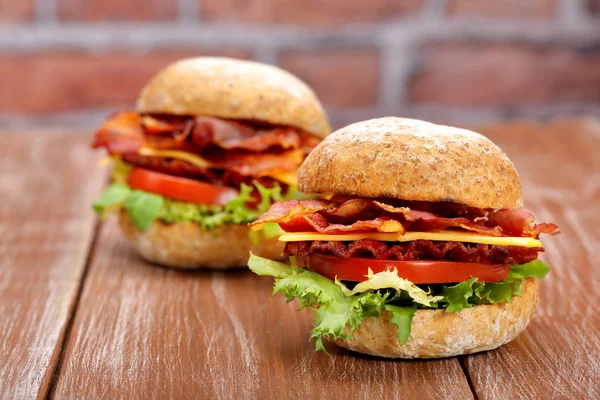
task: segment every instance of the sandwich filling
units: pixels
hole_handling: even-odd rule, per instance
[[[236,121],[207,116],[191,117],[140,114],[133,112],[120,112],[109,118],[95,134],[92,147],[106,149],[115,165],[112,184],[94,205],[96,211],[103,214],[124,208],[140,230],[144,231],[157,219],[167,223],[188,221],[198,223],[206,230],[228,223],[244,224],[252,221],[277,201],[296,197],[296,172],[305,157],[319,142],[318,138],[297,128],[277,126],[248,121]]]
[[[409,339],[411,319],[418,309],[442,309],[453,312],[478,305],[511,302],[514,296],[520,296],[521,284],[528,277],[543,278],[550,268],[537,257],[544,250],[538,235],[559,233],[557,226],[550,223],[536,223],[533,215],[525,210],[491,209],[478,209],[454,203],[437,203],[335,196],[330,200],[281,201],[277,203],[250,225],[254,229],[261,229],[268,223],[276,223],[285,233],[279,238],[286,243],[285,252],[290,258],[292,267],[252,256],[248,265],[255,273],[276,277],[275,292],[285,292],[287,301],[299,297],[303,306],[314,307],[317,316],[312,334],[318,349],[324,349],[321,337],[325,335],[333,339],[347,338],[363,319],[389,312],[391,322],[397,325],[399,343],[403,344]]]

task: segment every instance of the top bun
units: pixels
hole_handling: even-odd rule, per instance
[[[177,115],[208,116],[266,122],[275,125],[289,126],[301,129],[322,139],[332,131],[322,107],[313,91],[303,82],[293,75],[279,68],[255,62],[225,58],[199,57],[180,60],[167,66],[156,74],[142,90],[136,104],[136,110],[141,113],[156,113]]]
[[[523,206],[521,183],[515,167],[502,150],[485,137],[472,131],[404,118],[388,117],[355,123],[332,133],[311,152],[298,171],[298,189],[306,193],[333,194],[377,198],[389,198],[433,202],[454,202],[477,208],[500,208],[517,209]]]

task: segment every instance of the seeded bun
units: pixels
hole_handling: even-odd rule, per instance
[[[502,208],[513,209],[522,208],[523,204],[521,183],[515,167],[502,150],[485,137],[472,131],[404,118],[388,117],[354,123],[331,134],[312,151],[302,165],[298,173],[299,190],[306,193],[333,194],[377,198],[388,198],[434,202],[454,202],[478,208]]]
[[[444,310],[418,310],[412,321],[411,333],[406,344],[400,346],[397,336],[397,327],[389,321],[390,313],[384,312],[379,318],[371,317],[364,320],[348,339],[339,339],[334,341],[337,345],[360,353],[389,358],[440,358],[491,350],[511,341],[526,328],[532,318],[537,301],[538,289],[538,281],[534,278],[529,278],[522,284],[522,297],[513,297],[511,304],[482,305],[456,312],[448,313]]]
[[[203,231],[198,224],[188,222],[168,224],[156,220],[146,232],[142,232],[134,225],[126,211],[120,211],[120,225],[122,230],[143,258],[150,262],[165,266],[184,269],[228,269],[246,267],[250,251],[262,257],[278,260],[282,259],[283,249],[283,244],[275,238],[267,239],[260,233],[260,242],[256,244],[252,243],[249,236],[250,229],[245,225],[239,225],[229,224],[210,231]]]
[[[171,64],[157,73],[145,86],[137,99],[136,110],[141,113],[156,113],[176,115],[206,116],[266,122],[270,124],[296,127],[323,139],[331,130],[324,111],[314,92],[303,82],[293,75],[279,68],[255,62],[226,58],[198,57],[184,59]]]

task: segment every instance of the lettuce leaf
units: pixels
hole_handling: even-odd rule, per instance
[[[121,206],[130,195],[132,191],[129,186],[123,183],[113,183],[104,191],[98,200],[93,203],[93,208],[96,213],[103,214],[109,209],[117,207],[117,210]]]
[[[315,325],[311,332],[311,337],[316,343],[316,349],[326,352],[322,339],[323,335],[331,339],[348,338],[364,319],[371,317],[379,317],[382,311],[386,311],[391,314],[390,321],[398,327],[398,339],[401,344],[406,343],[410,334],[411,321],[416,311],[416,307],[405,307],[388,304],[392,299],[387,292],[376,291],[359,293],[348,296],[344,294],[341,287],[329,279],[309,270],[296,268],[251,254],[248,263],[249,268],[258,275],[267,275],[275,277],[274,293],[283,293],[287,302],[297,297],[300,301],[300,309],[307,307],[313,308],[315,313]]]
[[[142,231],[146,231],[154,220],[160,220],[166,223],[189,222],[198,223],[203,230],[211,230],[226,224],[246,224],[254,220],[269,208],[272,203],[287,199],[296,192],[292,189],[286,195],[282,195],[280,186],[276,184],[271,188],[267,188],[256,181],[251,185],[242,184],[239,195],[234,198],[225,206],[196,204],[169,199],[159,195],[137,190],[132,190],[125,182],[131,167],[118,159],[112,173],[115,182],[109,185],[97,201],[92,204],[95,212],[103,216],[118,212],[122,207],[128,212],[135,225]],[[277,224],[270,224],[262,234],[267,238],[278,237],[282,232]],[[246,203],[254,200],[252,193],[255,187],[260,195],[260,203],[256,209],[247,207]],[[258,241],[258,233],[254,233],[254,240]]]
[[[345,285],[336,279],[335,282],[342,290],[345,295],[349,296],[371,290],[384,289],[395,289],[397,292],[404,291],[412,298],[413,302],[427,306],[430,306],[443,298],[443,296],[431,296],[426,292],[409,281],[398,276],[397,270],[385,271],[374,274],[369,267],[367,278],[364,282],[358,283],[353,290],[349,290]]]
[[[535,277],[541,279],[545,277],[551,268],[549,265],[541,260],[535,260],[528,263],[519,265],[513,265],[509,274],[509,278],[518,278]]]
[[[434,296],[426,292],[409,281],[398,277],[395,271],[374,274],[370,270],[367,281],[356,284],[351,291],[340,281],[334,281],[309,270],[296,268],[294,258],[290,256],[291,266],[263,258],[251,254],[248,265],[253,272],[259,275],[266,275],[275,277],[274,293],[284,293],[286,302],[296,298],[300,299],[300,309],[309,307],[315,310],[315,324],[311,332],[311,339],[315,340],[317,350],[325,351],[322,340],[323,336],[333,339],[348,338],[364,319],[371,317],[379,317],[384,310],[390,313],[390,322],[397,326],[399,343],[404,345],[410,336],[412,320],[417,310],[423,308],[445,308],[446,312],[455,312],[481,304],[492,304],[502,302],[511,302],[514,296],[520,296],[521,285],[526,277],[544,278],[550,267],[539,259],[526,264],[512,266],[510,277],[505,281],[489,283],[480,282],[475,278],[452,285],[438,287],[439,294]],[[401,305],[400,299],[412,299],[412,305]],[[391,295],[390,289],[396,290],[396,296]]]
[[[384,307],[386,311],[390,312],[391,315],[390,322],[394,323],[397,327],[398,331],[399,344],[404,344],[407,342],[411,332],[411,328],[412,320],[417,310],[417,306],[408,307],[404,306],[404,307],[387,304]]]
[[[111,178],[113,182],[118,183],[126,183],[130,173],[133,168],[131,165],[123,161],[120,157],[114,156],[114,165],[113,169],[111,173]]]
[[[447,304],[446,311],[449,312],[456,312],[468,307],[469,307],[469,300],[474,296],[474,290],[481,289],[481,287],[473,287],[473,283],[477,282],[477,278],[473,278],[459,283],[453,286],[444,286],[442,292],[443,292],[442,303]]]
[[[134,224],[143,232],[147,230],[158,215],[162,207],[164,200],[162,196],[145,192],[138,190],[133,190],[124,202],[122,206],[126,209]]]

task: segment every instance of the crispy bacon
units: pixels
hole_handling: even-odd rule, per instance
[[[110,154],[135,153],[145,144],[144,131],[141,125],[141,120],[139,114],[131,112],[122,112],[112,116],[104,122],[100,129],[95,134],[92,144],[93,148],[105,147]]]
[[[280,153],[242,153],[226,152],[225,154],[215,157],[206,157],[211,164],[211,168],[232,171],[245,176],[263,176],[270,173],[277,172],[287,172],[296,171],[299,166],[302,162],[304,157],[302,150],[298,149]]]
[[[330,223],[324,215],[317,213],[312,214],[298,215],[291,217],[287,222],[278,222],[282,229],[287,232],[297,232],[314,231],[319,233],[334,234],[341,234],[350,232],[363,231],[394,232],[405,232],[402,223],[390,217],[385,216],[377,217],[373,219],[344,224],[340,223]]]
[[[537,237],[540,233],[544,233],[554,235],[560,233],[556,224],[548,223],[534,224],[535,218],[532,214],[524,210],[508,210],[504,209],[499,211],[491,212],[488,216],[488,223],[502,226],[506,233],[512,235],[517,235],[524,234],[528,236]]]
[[[135,154],[127,154],[123,156],[123,160],[129,164],[133,165],[154,171],[165,173],[171,175],[206,180],[212,183],[220,183],[218,181],[219,175],[214,171],[209,170],[179,159],[169,159],[161,157],[154,157]]]
[[[294,151],[275,154],[268,153],[264,154],[231,154],[227,153],[223,156],[210,161],[210,168],[204,168],[183,160],[135,154],[123,154],[123,160],[132,165],[177,176],[188,177],[207,181],[212,183],[229,185],[237,187],[242,182],[250,182],[254,179],[259,179],[267,176],[272,173],[281,172],[295,171],[302,161],[302,153],[298,158],[299,149]]]
[[[171,159],[160,157],[153,157],[132,154],[123,156],[123,160],[128,163],[137,166],[154,171],[165,173],[171,175],[195,179],[215,184],[233,187],[240,187],[241,183],[250,184],[255,180],[267,187],[272,187],[274,180],[268,177],[253,177],[243,176],[232,171],[220,171],[203,168],[179,159]]]
[[[261,152],[273,147],[279,147],[282,149],[293,149],[301,147],[301,139],[299,133],[295,130],[291,128],[256,129],[250,126],[238,122],[203,116],[195,118],[195,126],[192,132],[191,139],[198,150],[203,149],[209,145],[213,144],[228,150],[246,150],[254,152]]]
[[[346,232],[367,231],[390,232],[419,231],[434,231],[452,228],[465,230],[493,236],[526,236],[537,237],[540,233],[555,232],[556,226],[552,224],[533,225],[533,216],[524,210],[503,210],[496,212],[488,212],[488,219],[477,216],[485,213],[449,207],[440,207],[448,215],[439,215],[429,211],[415,210],[405,206],[394,206],[375,200],[359,198],[349,198],[340,203],[332,201],[319,203],[318,207],[314,207],[314,202],[304,208],[304,202],[282,202],[261,216],[251,225],[258,225],[268,222],[277,222],[286,232],[312,231],[331,234]],[[433,210],[437,207],[428,207]]]
[[[400,261],[423,260],[447,260],[459,262],[509,265],[526,263],[538,259],[538,252],[543,252],[544,248],[526,248],[514,246],[501,246],[453,242],[436,242],[424,240],[419,240],[391,245],[387,243],[370,239],[363,239],[348,243],[333,241],[315,241],[291,242],[287,243],[284,251],[287,256],[305,256],[316,253],[331,254],[343,259],[352,258],[374,258],[380,260],[396,260]]]
[[[134,112],[120,112],[107,119],[95,135],[93,147],[106,147],[111,154],[129,154],[136,153],[143,145],[158,149],[181,150],[199,154],[205,150],[215,147],[226,150],[239,150],[255,153],[259,153],[274,150],[279,151],[284,150],[301,149],[306,153],[318,144],[318,139],[306,133],[290,127],[258,127],[235,121],[206,116],[194,117],[176,117],[140,115]]]
[[[185,131],[188,124],[191,120],[180,117],[172,117],[167,119],[166,117],[160,118],[156,118],[149,115],[145,115],[141,117],[141,121],[145,134],[150,135],[163,134],[175,132]]]

